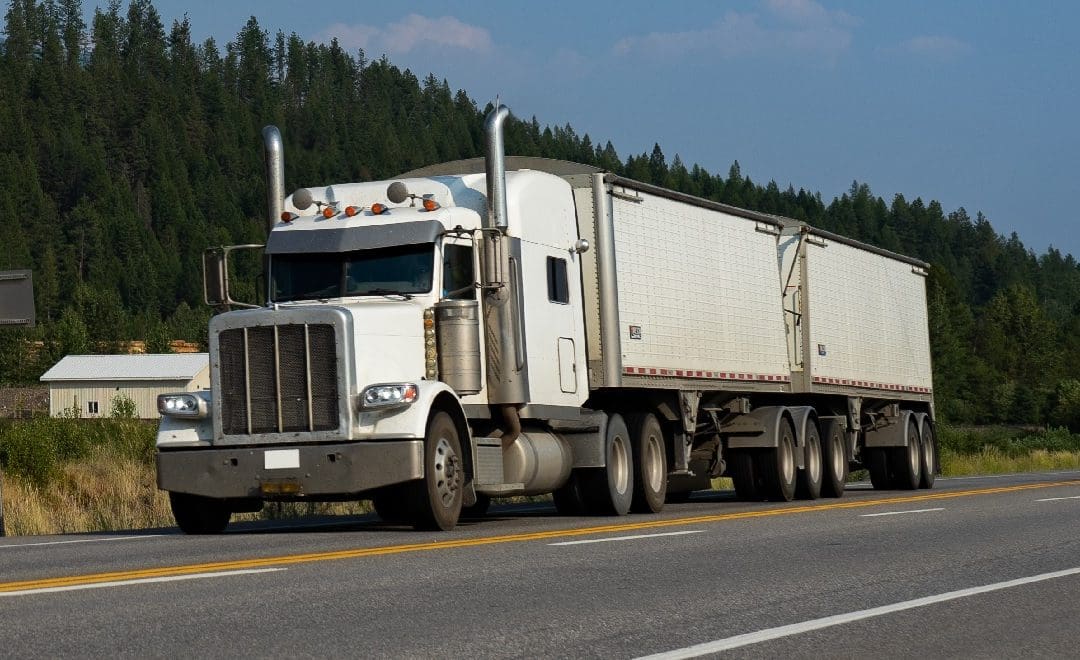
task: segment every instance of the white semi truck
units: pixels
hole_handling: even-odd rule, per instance
[[[386,181],[302,188],[285,197],[280,132],[265,128],[270,230],[264,249],[268,302],[242,309],[229,297],[228,256],[236,247],[208,250],[204,265],[208,302],[230,310],[213,316],[209,330],[211,390],[161,396],[157,451],[158,486],[169,492],[176,523],[187,533],[220,533],[234,512],[259,510],[265,501],[371,500],[383,519],[447,531],[464,515],[481,513],[493,497],[551,493],[560,513],[654,512],[728,474],[740,499],[841,497],[850,467],[866,467],[876,488],[930,488],[937,469],[924,263],[776,216],[743,210],[568,162],[504,156],[502,127],[509,111],[501,105],[486,118],[486,157],[420,169]]]

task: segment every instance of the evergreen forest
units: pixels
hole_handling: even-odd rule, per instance
[[[169,338],[205,343],[209,310],[202,304],[201,255],[206,246],[263,242],[266,208],[260,129],[268,123],[280,126],[285,142],[286,190],[327,182],[381,179],[427,164],[482,155],[484,107],[432,73],[423,78],[388,61],[345,51],[336,43],[306,43],[295,34],[269,33],[252,16],[229,43],[193,42],[189,20],[163,20],[150,0],[112,1],[85,23],[80,0],[9,0],[0,55],[0,270],[33,268],[37,327],[0,331],[0,385],[32,383],[63,354],[115,351],[124,340],[143,339],[151,351],[166,351]],[[545,125],[534,119],[511,118],[506,135],[507,153],[577,161],[709,199],[796,219],[931,263],[928,292],[936,405],[940,417],[952,423],[1080,426],[1080,269],[1075,257],[1052,249],[1039,255],[1013,236],[998,235],[988,218],[914,197],[877,198],[866,184],[854,182],[847,192],[827,202],[814,191],[751,181],[734,162],[725,174],[666,157],[658,143],[651,152],[620,156],[611,142],[600,143],[566,125]]]

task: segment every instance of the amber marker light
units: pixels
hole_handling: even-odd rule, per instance
[[[386,212],[388,209],[386,206],[380,203],[376,203],[371,206],[371,210],[374,215],[380,215]]]
[[[298,218],[298,215],[294,213],[286,211],[282,213],[280,217],[281,221],[285,223],[289,223]]]
[[[338,213],[336,209],[331,206],[327,206],[322,210],[322,214],[325,218],[329,219],[334,217]]]
[[[428,198],[423,200],[423,208],[427,211],[433,211],[439,209],[440,207],[439,203],[432,199]]]
[[[353,217],[357,215],[361,212],[363,207],[353,206],[350,205],[345,208],[345,215],[348,217]]]

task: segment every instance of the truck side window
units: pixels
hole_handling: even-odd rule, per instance
[[[569,292],[567,276],[567,263],[565,259],[557,258],[548,256],[547,259],[547,271],[548,297],[549,301],[557,303],[565,304],[569,303]]]
[[[443,298],[460,299],[475,299],[473,264],[473,251],[471,246],[448,243],[443,244],[443,277],[442,294]]]

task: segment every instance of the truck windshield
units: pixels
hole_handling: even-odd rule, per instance
[[[434,243],[421,244],[362,250],[344,253],[278,254],[271,257],[270,267],[274,302],[296,300],[333,298],[345,296],[425,294],[431,291],[433,282]]]

